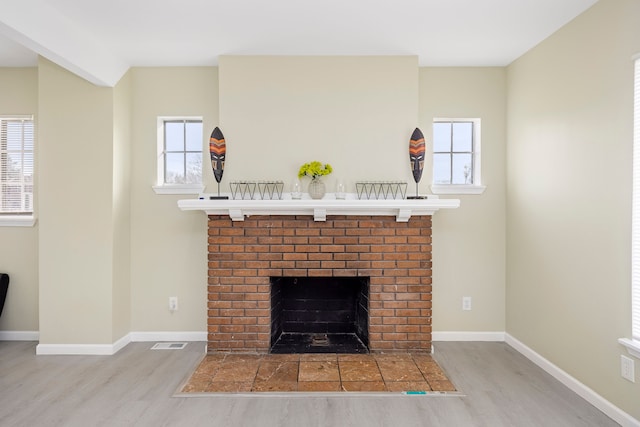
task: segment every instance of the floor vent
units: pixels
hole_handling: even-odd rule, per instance
[[[186,342],[166,342],[162,343],[157,343],[150,349],[155,350],[180,350],[185,348],[187,344]]]

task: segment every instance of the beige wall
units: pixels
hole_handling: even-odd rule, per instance
[[[382,81],[386,84],[381,93],[394,92],[391,88],[400,86],[399,93],[378,100],[378,108],[367,105],[371,115],[380,115],[392,105],[394,111],[403,110],[391,123],[406,121],[401,130],[394,124],[386,128],[374,119],[355,124],[358,136],[344,140],[333,127],[328,128],[329,137],[319,132],[311,132],[318,143],[308,143],[296,136],[330,122],[320,114],[312,114],[305,120],[281,119],[300,112],[300,105],[282,92],[302,90],[300,82],[318,81],[313,77],[314,70],[335,69],[336,58],[304,58],[226,57],[219,72],[232,75],[221,81],[220,122],[216,124],[218,109],[211,99],[217,99],[218,78],[215,68],[136,68],[132,70],[133,106],[132,251],[132,331],[203,331],[205,327],[206,255],[206,222],[202,213],[185,213],[175,208],[177,199],[192,197],[156,195],[151,188],[155,181],[156,165],[155,122],[158,115],[198,115],[204,117],[206,132],[220,124],[228,141],[228,156],[223,183],[223,191],[232,179],[261,179],[264,175],[290,183],[302,162],[318,158],[331,163],[344,181],[352,185],[356,179],[376,179],[375,173],[350,166],[349,161],[359,156],[373,156],[365,164],[379,164],[379,153],[357,154],[381,133],[386,135],[395,132],[400,150],[386,156],[394,166],[386,178],[411,180],[406,151],[408,136],[416,124],[406,116],[417,116],[418,68],[413,58],[398,58],[382,66],[382,58],[368,58],[362,62],[340,58],[342,74],[334,87],[325,81],[311,86],[316,102],[306,108],[318,108],[327,104],[349,107],[349,111],[362,111],[353,105],[364,97],[369,105]],[[435,115],[448,114],[483,118],[483,160],[486,164],[484,178],[489,187],[484,195],[463,197],[463,209],[436,214],[438,227],[434,257],[437,266],[435,295],[444,306],[434,312],[434,328],[439,331],[504,331],[504,77],[504,69],[497,68],[475,69],[421,69],[420,74],[420,123],[430,136],[430,119]],[[346,91],[342,85],[372,67],[380,69],[359,90],[351,89],[342,98],[336,97],[336,87]],[[475,298],[472,312],[461,312],[461,298],[465,294]],[[168,296],[179,296],[180,310],[174,313],[167,311]],[[216,191],[211,171],[205,168],[207,191]],[[289,69],[305,75],[290,87],[284,83],[293,78]],[[428,191],[430,168],[424,175],[421,191]],[[248,62],[250,70],[272,70],[246,76]],[[286,76],[275,85],[273,74]],[[266,93],[256,97],[258,83]],[[394,66],[397,79],[390,77]],[[346,68],[354,74],[344,77]],[[473,268],[460,269],[461,264]]]
[[[112,207],[113,211],[113,264],[112,268],[113,280],[113,289],[112,320],[113,326],[112,341],[116,341],[129,333],[131,329],[131,262],[130,237],[131,215],[131,95],[132,86],[131,72],[127,72],[114,88],[113,161]]]
[[[381,57],[224,56],[220,58],[220,124],[227,141],[227,156],[223,181],[227,187],[230,181],[276,179],[283,180],[289,189],[301,165],[313,160],[331,164],[335,171],[325,179],[329,192],[334,192],[336,180],[343,180],[349,192],[355,192],[355,180],[410,180],[411,174],[408,158],[408,141],[417,122],[418,106],[418,79],[417,56]],[[304,189],[309,180],[303,180]]]
[[[427,158],[431,159],[432,123],[434,117],[470,118],[481,118],[482,183],[488,187],[482,195],[453,196],[461,199],[461,207],[455,210],[440,212],[433,217],[433,330],[437,332],[450,331],[505,331],[505,191],[506,73],[503,67],[491,68],[420,68],[420,125],[426,137],[429,151]],[[462,296],[470,296],[472,300],[472,311],[462,311]],[[422,181],[430,184],[432,167],[428,161]]]
[[[39,104],[38,202],[39,234],[39,300],[40,344],[109,344],[113,342],[112,323],[113,243],[114,239],[113,222],[113,89],[95,86],[44,59],[39,59]]]
[[[111,271],[113,278],[113,341],[128,331],[204,331],[206,320],[206,218],[200,213],[185,213],[176,208],[176,201],[187,196],[156,195],[151,188],[156,178],[156,121],[158,116],[185,115],[203,116],[205,127],[204,144],[212,127],[220,124],[229,141],[229,160],[223,183],[242,178],[260,179],[259,170],[290,183],[301,163],[326,154],[336,170],[334,174],[352,187],[356,179],[396,179],[411,180],[406,150],[412,128],[418,124],[430,140],[432,117],[441,115],[483,118],[483,181],[489,185],[484,195],[463,197],[462,208],[437,214],[435,240],[434,330],[439,331],[504,331],[504,230],[502,216],[504,212],[504,70],[499,68],[441,69],[418,69],[415,57],[354,59],[350,58],[275,58],[255,57],[240,60],[270,62],[250,69],[272,70],[249,77],[271,90],[273,80],[282,75],[276,95],[267,93],[260,99],[238,91],[247,80],[232,79],[220,89],[254,105],[255,123],[247,120],[245,103],[228,96],[221,101],[226,108],[229,127],[218,122],[218,68],[133,68],[106,98],[115,117],[110,157],[113,192],[110,237],[113,241]],[[309,82],[313,102],[306,109],[324,109],[331,121],[317,111],[295,121],[278,118],[300,113],[300,103],[290,99]],[[473,296],[475,306],[471,312],[461,312],[461,296]],[[167,310],[168,296],[179,296],[180,310],[172,314]],[[432,168],[428,164],[421,185],[421,192],[428,192]],[[211,171],[205,167],[206,191],[216,191]],[[311,132],[312,141],[300,140],[297,135],[327,126],[327,133]],[[379,151],[370,147],[381,146],[393,138],[398,146]],[[236,138],[233,117],[243,118],[242,130]],[[290,87],[282,83],[291,80],[295,71],[304,75]],[[268,124],[278,120],[282,122],[277,132]],[[261,111],[271,111],[270,120],[259,117]],[[355,122],[354,130],[349,130],[348,114]],[[243,135],[259,135],[250,139],[244,147]],[[83,81],[72,83],[82,86],[72,91],[84,92]],[[367,120],[359,118],[363,108],[367,108]],[[341,73],[327,73],[340,64]],[[124,148],[130,134],[131,152]],[[383,123],[382,116],[391,117],[390,111],[397,115]],[[39,95],[44,98],[50,96],[46,88]],[[251,148],[267,151],[251,155]],[[267,148],[280,144],[272,155]],[[371,171],[372,164],[385,166]],[[339,134],[351,132],[346,140]],[[288,89],[290,98],[281,96]],[[52,102],[60,111],[60,102]]]
[[[0,321],[0,331],[38,331],[38,260],[37,256],[38,246],[38,224],[33,227],[0,227],[0,272],[10,274],[10,284],[4,309]],[[38,72],[35,68],[0,68],[0,115],[23,114],[34,114],[37,129],[38,95]],[[36,151],[38,146],[38,138],[36,137]]]
[[[132,80],[132,158],[131,203],[131,279],[132,331],[206,331],[207,247],[207,219],[202,212],[184,213],[177,208],[177,200],[195,195],[156,195],[151,187],[156,184],[157,135],[156,126],[158,116],[202,116],[204,126],[203,145],[207,146],[210,133],[218,123],[218,73],[215,67],[194,67],[190,68],[135,68],[130,71]],[[179,298],[179,310],[172,313],[168,311],[168,299],[171,295]],[[210,168],[205,167],[204,176],[208,183],[215,182]],[[204,161],[205,166],[211,163]]]
[[[640,383],[633,384],[620,377],[620,355],[627,353],[617,342],[618,337],[630,337],[630,209],[631,195],[633,54],[640,52],[640,3],[636,0],[601,0],[596,5],[508,67],[508,94],[507,289],[507,332],[634,417],[640,420]]]

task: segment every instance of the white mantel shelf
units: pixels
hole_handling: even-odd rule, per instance
[[[435,196],[420,200],[361,200],[350,198],[343,200],[337,200],[331,195],[327,195],[325,199],[315,200],[305,198],[294,200],[284,194],[283,200],[232,200],[185,199],[178,201],[178,207],[184,211],[202,211],[209,215],[228,215],[234,221],[242,221],[247,217],[254,215],[312,215],[315,221],[326,221],[327,216],[336,215],[381,216],[395,216],[397,222],[408,222],[411,216],[425,216],[432,215],[440,209],[454,209],[460,207],[460,199],[440,199]]]

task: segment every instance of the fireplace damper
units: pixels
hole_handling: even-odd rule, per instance
[[[368,353],[369,279],[360,277],[279,277],[271,279],[271,353]]]

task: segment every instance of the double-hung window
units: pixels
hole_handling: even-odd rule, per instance
[[[33,225],[34,186],[34,124],[32,116],[0,116],[0,225]]]
[[[479,194],[483,192],[485,187],[481,185],[480,142],[480,119],[435,119],[433,123],[433,178],[432,193],[437,194]]]
[[[640,358],[640,55],[636,55],[634,63],[634,117],[633,140],[633,173],[632,196],[632,242],[631,259],[632,257],[631,292],[632,335],[631,339],[623,338],[618,341],[626,346],[630,354]]]
[[[197,194],[203,192],[203,125],[201,117],[160,117],[158,121],[158,130],[157,151],[158,155],[157,170],[157,184],[153,189],[159,194]]]

